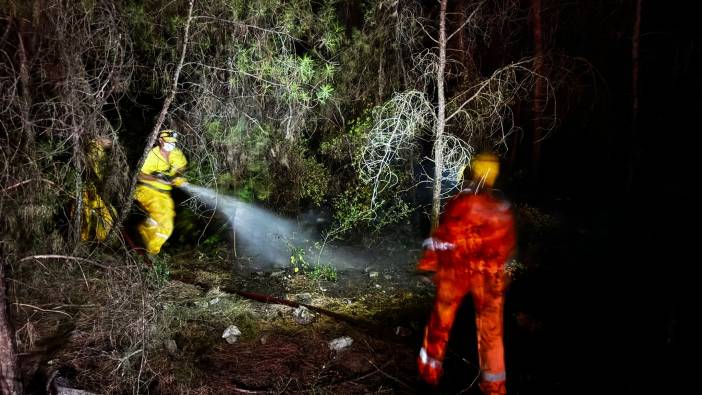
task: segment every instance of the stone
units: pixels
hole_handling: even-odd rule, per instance
[[[303,306],[300,306],[293,311],[293,317],[295,321],[299,324],[303,325],[307,325],[313,322],[315,318],[315,316],[310,310]]]
[[[231,326],[227,327],[222,336],[227,342],[227,343],[231,344],[235,343],[238,339],[238,337],[242,334],[238,327],[234,325],[229,325]]]
[[[344,336],[329,341],[328,345],[330,349],[331,350],[335,351],[339,351],[344,349],[352,345],[353,341],[352,337]]]

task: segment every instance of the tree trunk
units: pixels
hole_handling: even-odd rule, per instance
[[[434,162],[435,166],[432,205],[431,229],[434,231],[438,225],[440,210],[440,205],[441,183],[443,171],[443,136],[445,125],[445,105],[444,76],[446,60],[446,18],[447,0],[441,0],[439,35],[439,62],[437,72],[437,94],[438,98],[437,117],[435,133],[434,150]]]
[[[132,207],[133,201],[132,197],[136,188],[138,176],[145,161],[156,140],[167,113],[177,91],[179,75],[183,66],[189,38],[189,30],[192,19],[192,13],[194,5],[194,0],[189,0],[189,8],[184,30],[182,50],[179,62],[174,73],[171,90],[164,103],[156,123],[149,136],[145,145],[142,155],[135,168],[127,194],[125,197],[125,203],[118,220],[112,230],[119,228],[127,216]]]
[[[80,140],[80,130],[77,125],[77,121],[74,114],[71,139],[73,144],[73,162],[76,173],[75,184],[75,191],[76,195],[75,204],[75,210],[73,220],[73,230],[72,235],[74,248],[77,248],[81,240],[81,232],[83,216],[83,207],[85,203],[83,200],[83,184],[82,179],[84,166],[83,155]]]
[[[21,86],[21,119],[25,142],[25,152],[31,155],[33,151],[35,136],[29,119],[32,102],[30,90],[29,63],[29,57],[26,43],[23,36],[29,28],[26,21],[21,19],[19,23],[18,34],[18,44],[17,53],[19,60],[19,75]]]
[[[0,261],[0,393],[4,394],[13,395],[22,393],[22,389],[20,377],[16,347],[14,339],[14,332],[10,323],[7,305],[7,301],[4,270],[4,264]]]
[[[532,0],[533,33],[534,47],[534,71],[537,75],[534,87],[533,108],[532,112],[533,120],[533,133],[532,160],[534,180],[538,183],[539,179],[539,166],[541,155],[541,145],[543,136],[542,131],[542,118],[544,98],[544,79],[540,77],[544,76],[544,66],[543,61],[544,57],[542,24],[541,13],[541,0]]]

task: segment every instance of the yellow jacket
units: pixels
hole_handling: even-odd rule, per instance
[[[158,173],[171,177],[175,176],[178,172],[183,170],[187,165],[187,160],[181,150],[177,148],[170,152],[168,160],[161,155],[160,147],[156,146],[149,153],[140,172],[151,175],[158,175]],[[167,191],[172,189],[172,186],[162,182],[142,179],[140,183],[150,186],[159,190]]]

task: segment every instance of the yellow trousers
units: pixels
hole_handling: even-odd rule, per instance
[[[143,185],[138,185],[135,194],[135,198],[147,215],[147,219],[138,226],[138,231],[143,241],[148,253],[155,254],[159,253],[162,246],[170,236],[173,230],[174,220],[175,215],[174,202],[170,195],[170,191],[159,191],[153,188]]]
[[[82,242],[94,238],[99,241],[105,240],[113,224],[114,218],[116,214],[114,208],[104,202],[97,192],[95,186],[89,185],[84,188],[82,194],[83,203],[82,210],[81,237]]]

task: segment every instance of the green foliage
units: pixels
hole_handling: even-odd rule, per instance
[[[347,130],[331,135],[320,144],[319,152],[333,160],[344,163],[352,163],[360,158],[361,152],[366,135],[373,125],[373,118],[370,110],[366,110],[357,118],[349,122],[349,125]]]
[[[306,273],[309,269],[311,265],[307,261],[305,257],[306,253],[304,248],[289,244],[288,246],[291,252],[290,259],[290,265],[294,273],[298,274],[302,274]]]
[[[309,274],[309,277],[316,280],[323,280],[335,282],[337,281],[337,271],[335,267],[329,264],[322,264],[318,265],[315,265],[312,270]]]
[[[306,251],[304,247],[296,246],[289,243],[288,247],[290,250],[290,266],[294,274],[304,275],[312,279],[316,280],[337,281],[337,272],[335,267],[330,264],[314,264],[308,261],[306,257]],[[321,248],[317,244],[315,248]]]
[[[149,271],[147,277],[150,283],[154,284],[158,288],[160,288],[167,284],[170,279],[170,272],[169,265],[170,257],[166,254],[159,255],[155,255],[151,257],[152,266]]]
[[[303,161],[304,173],[305,173],[302,179],[301,192],[301,197],[310,199],[313,205],[320,206],[326,196],[330,175],[327,169],[313,158],[305,158]]]
[[[366,185],[360,185],[353,189],[349,189],[333,200],[334,218],[334,226],[326,232],[327,238],[339,238],[353,230],[363,232],[378,233],[388,226],[395,224],[405,219],[412,213],[413,209],[398,196],[383,196],[376,202],[375,206],[371,206],[371,188]]]
[[[246,202],[261,201],[265,201],[271,193],[272,187],[272,181],[269,177],[268,179],[267,174],[257,174],[245,179],[239,186],[236,191],[237,195],[241,200]]]

